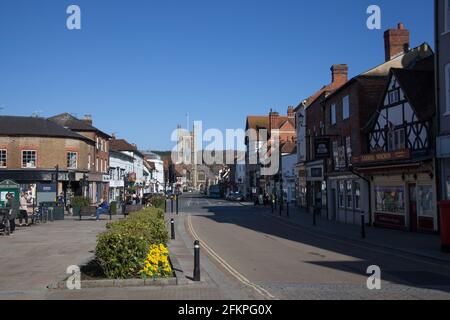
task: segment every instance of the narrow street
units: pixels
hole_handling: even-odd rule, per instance
[[[200,239],[202,250],[202,264],[206,259],[224,273],[229,282],[241,285],[254,292],[259,299],[450,299],[450,266],[439,262],[410,254],[400,254],[396,251],[377,248],[367,245],[313,232],[309,229],[281,221],[271,214],[270,209],[253,207],[238,203],[211,199],[196,195],[185,195],[180,198],[180,215],[185,217],[186,228],[193,239]],[[366,284],[368,277],[366,270],[371,264],[381,267],[382,290],[368,290]],[[216,275],[210,274],[213,279]]]

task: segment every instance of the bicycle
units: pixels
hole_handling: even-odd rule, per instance
[[[1,215],[0,222],[1,220],[0,225],[1,225],[0,229],[0,233],[2,233],[7,236],[9,236],[11,233],[10,221],[12,214],[12,210],[8,209],[0,209],[0,217]]]

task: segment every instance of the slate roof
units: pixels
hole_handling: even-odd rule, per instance
[[[84,121],[77,118],[68,113],[65,113],[58,115],[49,118],[47,119],[69,129],[74,131],[89,132],[96,132],[106,137],[111,138],[112,137],[97,128]]]
[[[109,141],[109,145],[111,150],[120,151],[125,151],[134,152],[134,153],[139,155],[142,157],[144,157],[142,153],[137,149],[137,147],[129,143],[124,139],[112,139]]]
[[[38,137],[44,137],[67,138],[82,140],[90,143],[94,143],[94,141],[61,126],[45,118],[12,116],[0,116],[0,135],[5,136],[15,136]]]

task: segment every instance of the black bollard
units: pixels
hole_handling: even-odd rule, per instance
[[[173,197],[171,197],[171,211],[172,215],[174,211],[173,204]]]
[[[174,240],[175,240],[175,223],[173,217],[171,220],[171,239]]]
[[[274,204],[275,200],[272,200],[271,203],[271,211],[273,215],[274,212]]]
[[[282,212],[283,208],[282,207],[282,203],[280,199],[279,208],[279,215],[282,216]]]
[[[313,211],[313,226],[316,226],[316,208],[314,208]]]
[[[361,236],[364,240],[366,238],[365,223],[365,216],[364,211],[361,215]]]
[[[200,244],[198,240],[197,239],[194,243],[194,263],[193,280],[198,282],[201,278],[200,273]]]
[[[167,198],[165,197],[164,212],[167,213]]]
[[[287,217],[290,217],[289,210],[289,202],[286,203]]]
[[[180,197],[176,196],[176,213],[178,216],[179,212],[179,202],[178,198]]]

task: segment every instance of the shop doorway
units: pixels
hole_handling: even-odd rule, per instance
[[[410,231],[413,232],[417,232],[418,228],[417,222],[418,218],[417,213],[417,203],[416,188],[417,188],[416,184],[409,184],[408,186],[409,206],[408,210],[409,214]]]

